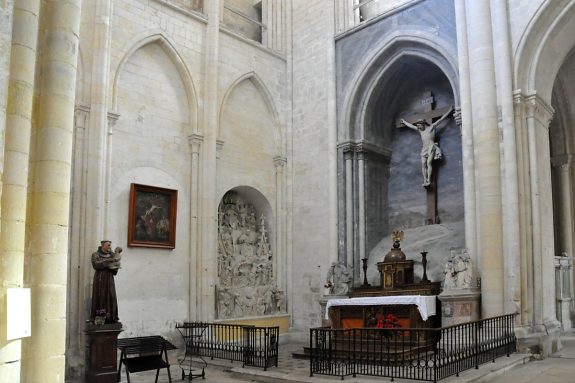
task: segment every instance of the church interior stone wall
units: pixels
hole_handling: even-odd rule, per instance
[[[208,256],[204,259],[198,253],[206,243],[196,232],[198,215],[206,210],[198,196],[213,179],[216,193],[221,197],[229,189],[249,186],[261,191],[270,204],[266,218],[272,229],[277,225],[275,213],[278,189],[286,186],[284,181],[278,182],[276,158],[285,158],[283,108],[286,63],[283,55],[223,29],[218,35],[219,48],[216,86],[217,92],[212,102],[217,114],[213,124],[204,122],[210,104],[205,95],[206,77],[213,67],[205,68],[209,54],[206,48],[208,5],[199,10],[200,2],[188,4],[195,13],[189,13],[186,4],[174,2],[129,0],[115,3],[111,10],[108,49],[97,44],[101,41],[91,12],[84,12],[80,45],[77,126],[75,153],[74,193],[71,242],[70,281],[81,288],[70,294],[69,314],[70,318],[68,354],[70,371],[81,371],[83,363],[83,327],[75,323],[84,321],[90,298],[91,276],[89,258],[85,256],[104,235],[124,248],[123,267],[116,279],[120,319],[125,326],[125,337],[159,333],[179,343],[174,324],[204,314],[206,319],[216,317],[216,307],[201,298],[201,291],[215,291],[217,256]],[[129,195],[131,182],[178,190],[176,245],[174,250],[126,247]],[[101,187],[102,220],[90,221],[88,217],[95,217],[84,191],[86,187]],[[100,91],[100,86],[110,104],[105,122],[95,119],[94,94]],[[109,64],[109,73],[100,73],[105,79],[104,85],[92,72],[100,57]],[[286,235],[284,223],[280,233],[273,229],[274,238],[269,238],[270,251],[276,251],[276,239]],[[205,173],[204,166],[208,160],[217,163],[216,174]],[[210,138],[214,140],[214,159],[206,157]],[[95,147],[102,147],[106,155],[95,158],[91,157]],[[285,292],[286,278],[282,276],[280,283]],[[280,263],[279,267],[284,273],[286,268]]]
[[[450,247],[467,248],[476,277],[481,277],[482,315],[517,312],[517,335],[525,342],[521,350],[541,350],[541,356],[555,351],[573,308],[559,309],[554,264],[574,255],[573,139],[575,0],[482,2],[473,0],[372,1],[361,19],[353,0],[121,0],[20,1],[0,0],[0,208],[0,304],[4,304],[8,287],[31,287],[32,337],[23,341],[0,338],[0,375],[12,382],[81,378],[85,365],[86,340],[84,326],[89,314],[93,269],[89,258],[103,238],[123,247],[122,267],[115,278],[123,336],[162,335],[176,343],[182,342],[173,325],[186,319],[206,321],[278,315],[290,322],[287,340],[307,341],[308,329],[321,324],[325,280],[334,264],[349,269],[355,286],[361,283],[361,258],[368,258],[368,281],[377,284],[376,262],[391,248],[391,230],[404,229],[403,251],[415,262],[416,281],[421,271],[419,252],[429,250],[427,275],[435,282],[444,278],[441,262]],[[256,290],[265,301],[226,312],[215,294],[223,276],[218,256],[218,207],[231,190],[255,208],[259,241],[247,241],[269,255],[242,262],[244,297]],[[178,190],[176,245],[174,250],[126,246],[130,183]],[[397,119],[420,108],[429,91],[437,108],[456,107],[438,136],[444,159],[437,174],[438,224],[421,225],[427,210],[420,162],[421,135],[398,126]],[[5,322],[0,317],[0,334],[5,334]]]
[[[127,61],[119,75],[117,93],[117,112],[120,116],[114,127],[111,149],[111,177],[112,181],[111,202],[110,233],[116,234],[115,242],[122,243],[127,234],[125,222],[129,221],[125,206],[129,200],[129,183],[135,183],[170,188],[179,191],[177,230],[177,246],[175,250],[141,249],[135,248],[127,249],[122,272],[117,279],[117,290],[127,292],[120,295],[119,304],[122,309],[121,317],[129,335],[137,335],[143,318],[155,318],[146,324],[146,332],[161,332],[166,324],[187,316],[188,278],[176,271],[186,268],[189,245],[189,219],[190,152],[188,141],[190,113],[185,87],[176,67],[160,46],[152,43],[137,50]],[[146,267],[153,269],[156,280],[165,280],[153,289],[138,289],[133,287],[150,285],[150,280]]]

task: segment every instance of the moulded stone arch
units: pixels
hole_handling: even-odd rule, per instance
[[[256,188],[246,185],[240,185],[231,188],[223,192],[218,199],[218,207],[225,195],[229,192],[237,192],[240,196],[253,205],[260,214],[264,214],[269,230],[275,230],[273,216],[273,208],[269,201],[269,198]],[[273,244],[275,236],[270,236],[268,240]],[[260,218],[258,215],[258,223]]]
[[[198,114],[197,112],[199,107],[194,84],[191,74],[181,56],[174,46],[162,32],[148,32],[145,35],[136,37],[128,44],[122,57],[115,70],[112,71],[114,74],[112,90],[112,110],[117,110],[118,85],[120,76],[123,70],[124,66],[136,51],[150,44],[158,44],[175,65],[182,80],[187,96],[189,115],[189,133],[199,133],[199,127],[197,118]]]
[[[575,0],[546,0],[539,8],[525,30],[520,40],[515,53],[515,88],[522,90],[524,94],[531,94],[535,92],[547,105],[551,105],[551,97],[553,85],[562,64],[575,46],[575,22]]]
[[[223,141],[222,120],[226,103],[229,97],[238,86],[245,81],[250,81],[255,87],[261,95],[270,114],[273,122],[273,131],[276,149],[278,155],[282,155],[283,139],[282,130],[279,121],[279,114],[275,105],[274,99],[271,93],[259,76],[255,72],[251,71],[237,78],[228,88],[221,100],[219,109],[217,139]]]
[[[559,104],[555,111],[554,117],[554,121],[556,125],[558,135],[554,140],[552,134],[550,138],[552,146],[552,155],[563,154],[571,154],[575,153],[575,143],[573,140],[573,131],[570,110],[571,106],[568,102],[569,98],[568,88],[572,85],[562,79],[558,79],[555,84],[555,88],[552,95],[552,104],[556,105]],[[553,151],[557,149],[557,153]]]
[[[453,91],[455,104],[459,106],[459,88],[457,59],[449,44],[437,36],[414,31],[410,32],[405,30],[390,35],[385,39],[358,66],[359,70],[355,73],[343,97],[343,108],[339,119],[342,127],[350,127],[348,131],[342,132],[344,136],[339,139],[349,139],[355,134],[357,139],[363,137],[365,128],[364,124],[367,105],[376,87],[381,83],[381,79],[396,62],[406,56],[418,57],[435,65],[446,77]]]

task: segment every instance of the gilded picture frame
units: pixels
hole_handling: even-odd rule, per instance
[[[178,194],[177,190],[132,183],[130,189],[129,219],[128,232],[128,247],[141,247],[174,249],[176,241],[177,198]]]

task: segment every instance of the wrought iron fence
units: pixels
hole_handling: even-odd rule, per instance
[[[316,374],[338,376],[340,377],[362,375],[409,379],[435,382],[487,362],[504,355],[509,356],[516,348],[516,338],[514,332],[514,314],[512,314],[436,329],[383,329],[365,328],[341,330],[342,329],[316,328],[310,330],[310,376]]]
[[[260,327],[244,325],[224,324],[197,322],[184,322],[175,326],[181,332],[186,344],[187,353],[203,357],[223,359],[242,362],[244,366],[262,367],[265,371],[269,367],[278,365],[278,349],[279,327]]]

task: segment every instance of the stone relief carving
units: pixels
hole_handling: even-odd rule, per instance
[[[470,256],[467,249],[463,248],[464,249],[452,249],[449,257],[445,260],[443,288],[444,291],[454,289],[463,289],[475,287],[473,284],[473,269]]]
[[[272,254],[268,238],[265,218],[262,214],[258,223],[256,217],[256,210],[254,206],[246,201],[238,194],[234,192],[230,192],[225,195],[219,208],[218,251],[218,270],[219,284],[217,288],[217,317],[221,319],[277,314],[286,311],[284,293],[277,289],[276,281],[273,272]]]
[[[347,268],[344,263],[338,262],[333,262],[328,270],[325,287],[329,290],[329,295],[343,295],[347,294],[350,290],[350,286],[352,279]]]

